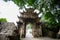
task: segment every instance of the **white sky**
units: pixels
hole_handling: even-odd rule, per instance
[[[0,18],[6,18],[8,22],[12,22],[16,23],[17,20],[18,22],[18,17],[17,16],[19,13],[19,7],[12,2],[13,1],[5,2],[2,0],[0,0]]]

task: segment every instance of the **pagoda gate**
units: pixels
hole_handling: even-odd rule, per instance
[[[39,18],[37,13],[33,11],[35,10],[32,8],[28,8],[27,8],[25,13],[25,11],[21,12],[20,11],[20,16],[18,16],[19,20],[18,22],[17,22],[20,35],[20,37],[21,37],[25,38],[26,34],[26,25],[29,23],[33,24],[32,25],[32,35],[35,37],[41,37],[42,36],[42,32],[41,29],[42,31],[41,27],[40,18]]]

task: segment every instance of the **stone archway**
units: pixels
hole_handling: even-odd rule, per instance
[[[32,25],[32,30],[33,32],[32,33],[34,37],[38,37],[42,36],[41,26],[40,19],[41,18],[39,18],[37,13],[34,13],[34,9],[30,8],[27,8],[25,13],[25,11],[19,14],[22,16],[19,17],[18,15],[19,21],[18,23],[17,21],[19,31],[22,38],[23,36],[23,39],[26,35],[26,25],[29,23],[33,24]]]

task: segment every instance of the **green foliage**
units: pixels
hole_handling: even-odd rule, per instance
[[[28,5],[29,6],[37,6],[36,3],[37,5],[37,0],[11,0],[21,8],[24,8],[27,3]]]
[[[6,18],[0,18],[0,22],[7,22]]]
[[[30,25],[29,23],[27,26],[27,29],[31,29],[32,27],[31,23]]]
[[[28,4],[28,6],[32,6],[34,9],[38,9],[40,12],[41,13],[43,14],[41,18],[41,21],[45,23],[47,27],[51,27],[50,28],[54,27],[58,28],[56,27],[60,27],[60,8],[58,7],[56,7],[56,5],[60,6],[60,1],[58,0],[11,0],[21,8],[25,8],[25,5]],[[45,8],[45,12],[44,9],[43,8]],[[58,11],[58,9],[59,9],[59,10]]]
[[[18,5],[16,6],[20,6],[18,7],[23,8],[25,4],[25,0],[11,0],[16,4]]]

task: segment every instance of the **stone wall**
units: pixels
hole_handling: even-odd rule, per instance
[[[42,26],[39,24],[33,24],[32,29],[32,35],[36,38],[38,38],[42,36]]]

